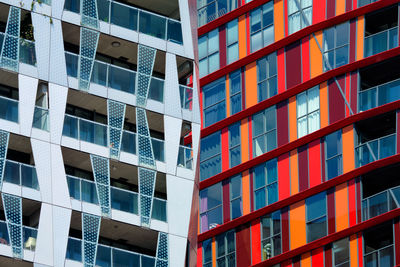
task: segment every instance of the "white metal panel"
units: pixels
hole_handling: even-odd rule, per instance
[[[18,110],[19,114],[20,128],[21,134],[30,137],[31,133],[33,118],[35,103],[38,84],[38,79],[19,74],[18,76],[19,98],[19,108]]]
[[[51,164],[51,154],[50,143],[35,139],[31,138],[32,151],[36,168],[37,176],[42,198],[42,201],[48,203],[52,203],[52,197]]]
[[[51,4],[52,10],[52,14],[53,18],[55,18],[59,20],[61,20],[62,16],[62,13],[64,9],[65,0],[53,0]]]
[[[53,253],[54,257],[54,267],[63,267],[64,265],[66,252],[67,248],[69,231],[70,230],[71,214],[72,213],[71,209],[68,209],[56,206],[53,206],[53,226],[54,230],[53,239],[54,249]]]
[[[68,89],[67,87],[51,83],[49,83],[49,107],[50,126],[51,142],[56,144],[60,144],[63,129],[65,112],[66,105],[67,99]]]
[[[39,79],[44,80],[49,80],[49,66],[50,44],[50,18],[37,13],[31,12],[32,22],[34,31],[35,43],[35,50],[37,63],[38,75]]]
[[[64,166],[64,163],[60,145],[51,144],[51,160],[52,184],[53,204],[63,207],[71,209],[71,204],[68,187]]]
[[[39,224],[35,251],[35,255],[34,262],[37,263],[52,266],[54,265],[53,256],[53,248],[54,250],[53,241],[53,214],[52,205],[46,203],[42,203],[41,207]]]
[[[169,237],[169,266],[185,266],[185,259],[187,248],[186,250],[187,244],[187,239],[182,237],[170,234]]]
[[[165,71],[166,69],[164,88],[164,96],[165,110],[165,114],[178,118],[182,118],[182,117],[179,88],[178,75],[176,57],[175,55],[166,52],[166,64]]]
[[[182,124],[182,120],[180,119],[165,115],[164,116],[164,125],[165,147],[165,154],[166,168],[166,172],[173,175],[176,175],[176,171],[178,158],[179,146],[181,132]]]
[[[194,59],[194,52],[192,34],[192,26],[190,20],[190,15],[188,1],[186,0],[179,0],[179,7],[181,22],[183,42],[185,50],[186,57],[193,59]],[[195,26],[197,25],[192,25]]]
[[[49,63],[50,67],[49,72],[49,82],[50,82],[65,86],[68,86],[67,77],[66,64],[64,46],[64,42],[63,38],[62,31],[61,21],[57,19],[53,19],[53,23],[51,24],[50,31],[51,38]]]

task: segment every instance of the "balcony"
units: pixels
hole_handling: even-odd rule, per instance
[[[360,145],[355,148],[356,164],[357,168],[365,165],[374,161],[388,157],[394,155],[396,150],[396,134],[391,134],[386,136],[369,141]]]
[[[0,119],[2,119],[18,123],[18,100],[13,99],[6,97],[0,96]]]
[[[363,221],[367,220],[385,213],[392,210],[400,207],[400,186],[397,186],[371,196],[362,200],[362,215]]]
[[[389,221],[364,231],[363,233],[364,261],[365,266],[395,266],[394,261],[394,243],[393,232],[394,227],[392,221]]]
[[[37,178],[36,170],[34,166],[14,161],[10,160],[6,160],[6,162],[4,174],[3,181],[37,190],[39,190],[39,186]]]
[[[24,249],[29,249],[27,250],[35,251],[37,235],[37,229],[27,226],[22,226],[23,244]],[[0,220],[0,243],[6,245],[11,245],[6,222],[2,220]]]
[[[193,88],[187,86],[181,85],[178,87],[180,88],[180,92],[181,108],[183,109],[190,110],[191,112],[192,108],[193,90]]]
[[[22,63],[34,66],[36,66],[35,42],[21,38],[19,38],[19,62]],[[0,54],[2,49],[4,38],[4,33],[0,31]]]
[[[68,175],[67,180],[69,189],[70,197],[74,199],[89,203],[98,205],[96,186],[94,182],[81,178]],[[138,202],[138,194],[139,193],[111,186],[111,205],[112,209],[118,210],[134,214],[139,215]],[[152,219],[154,219],[166,222],[167,220],[167,202],[166,200],[154,197],[152,213]]]
[[[181,25],[180,21],[150,12],[128,5],[114,1],[103,1],[97,0],[99,20],[114,25],[122,27],[126,29],[135,31],[178,44],[183,44]],[[66,0],[65,3],[64,9],[76,13],[80,13],[80,0]]]
[[[360,105],[360,111],[364,111],[395,101],[400,100],[400,78],[392,81],[382,84],[381,85],[364,90],[359,93]]]
[[[182,167],[188,169],[192,169],[193,167],[193,153],[192,148],[184,146],[180,145],[182,146],[179,146],[178,161],[178,167]]]
[[[34,112],[33,123],[32,127],[46,131],[49,131],[49,110],[38,106],[35,106]]]
[[[399,31],[398,27],[395,27],[388,29],[371,35],[367,37],[365,37],[364,42],[365,46],[364,47],[364,57],[368,57],[388,50],[394,48],[398,46],[398,31]]]

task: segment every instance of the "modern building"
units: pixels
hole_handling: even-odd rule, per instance
[[[0,266],[67,266],[104,266],[111,267],[136,266],[145,267],[184,266],[190,246],[196,247],[196,242],[188,244],[189,226],[200,136],[200,113],[196,72],[193,74],[196,17],[190,18],[189,3],[185,0],[124,0],[0,0],[0,256]],[[190,133],[192,139],[191,146],[184,145],[184,137]]]
[[[198,40],[201,116],[200,166],[197,267],[238,266],[297,266],[392,266],[400,264],[400,154],[400,90],[399,1],[343,0],[218,0],[212,1],[198,0],[197,4],[198,14]]]

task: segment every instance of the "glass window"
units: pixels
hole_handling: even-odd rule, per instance
[[[395,266],[394,261],[394,254],[393,225],[392,221],[388,221],[372,228],[368,229],[363,232],[364,258],[364,266],[382,267],[385,266]]]
[[[240,69],[234,72],[233,72],[229,75],[230,81],[230,97],[231,115],[233,115],[238,112],[242,111],[242,95],[241,91],[242,91],[241,71]]]
[[[241,174],[240,174],[230,178],[230,196],[231,214],[231,218],[232,220],[241,216],[242,216],[242,199],[241,194],[242,196],[242,190],[241,181],[242,177]]]
[[[212,239],[209,239],[202,242],[203,258],[203,267],[212,267]]]
[[[226,39],[227,47],[227,64],[229,64],[239,59],[239,55],[238,36],[238,20],[236,19],[226,24],[228,25],[227,26],[227,41]]]
[[[359,0],[358,2],[358,6],[361,7],[368,4],[378,1],[379,0]]]
[[[200,77],[202,77],[217,70],[220,66],[219,59],[219,33],[218,29],[216,29],[200,37],[198,41],[199,45],[198,50],[199,48],[199,72]]]
[[[266,260],[274,256],[281,254],[281,225],[280,210],[275,212],[267,215],[261,219],[262,230],[261,234],[262,252],[262,260]]]
[[[297,124],[298,138],[302,137],[319,129],[320,127],[320,121],[319,98],[319,90],[318,86],[316,86],[302,93],[297,95]]]
[[[235,267],[236,265],[236,257],[235,234],[234,229],[230,231],[225,233],[218,236],[216,236],[216,249],[217,263],[217,267]]]
[[[277,94],[277,64],[276,53],[273,53],[257,61],[257,70],[258,92],[258,103],[273,96]]]
[[[233,10],[237,8],[237,0],[197,0],[198,18],[198,28]]]
[[[252,116],[253,126],[253,150],[254,156],[258,156],[274,149],[277,147],[276,126],[276,108],[277,107],[273,106],[265,110],[256,114]]]
[[[288,0],[288,26],[289,34],[291,34],[312,24],[312,0]]]
[[[268,205],[272,204],[278,200],[278,184],[277,163],[277,159],[273,159],[268,161],[253,168],[254,190],[254,210],[257,210]]]
[[[222,185],[223,184],[219,183],[200,191],[200,220],[201,232],[204,232],[217,226],[223,223],[223,218],[222,195]]]
[[[340,240],[333,243],[333,266],[336,267],[350,267],[349,242],[348,238],[345,238]]]
[[[306,199],[305,204],[306,202],[306,226],[307,242],[311,242],[324,236],[326,236],[327,232],[327,227],[326,204],[326,192],[322,192]]]
[[[341,137],[342,135],[341,130],[339,130],[325,137],[326,165],[326,175],[328,180],[338,176],[342,174],[342,144]]]
[[[219,121],[226,117],[225,90],[226,90],[225,85],[225,77],[211,83],[207,85],[202,88],[203,96],[204,100],[203,105],[203,109],[204,119],[203,126],[206,127]]]
[[[251,26],[250,24],[251,38],[251,52],[256,51],[270,44],[274,41],[274,32],[273,5],[273,1],[269,1],[269,2],[265,4],[261,7],[251,11],[250,16]]]
[[[208,178],[221,172],[221,136],[219,131],[215,133],[210,135],[206,137],[201,140],[200,163],[200,180],[202,181]]]
[[[324,62],[324,71],[326,71],[339,67],[343,65],[348,64],[349,56],[349,23],[347,22],[324,30],[323,48]]]
[[[233,167],[241,163],[241,149],[240,126],[240,122],[238,122],[228,127],[230,128],[229,129],[229,157],[230,167]]]

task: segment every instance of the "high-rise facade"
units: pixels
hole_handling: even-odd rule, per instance
[[[0,266],[138,266],[143,267],[184,266],[187,259],[189,225],[200,135],[200,114],[196,73],[193,73],[196,18],[190,18],[189,3],[185,0],[129,0],[123,1],[101,0],[0,0],[0,256]],[[192,137],[190,146],[184,144],[184,138],[190,133]]]
[[[399,2],[389,0],[226,0],[206,1],[198,0],[198,58],[202,123],[201,127],[197,256],[197,267],[241,266],[392,266],[400,264],[400,180],[398,176],[400,169],[400,93]]]

